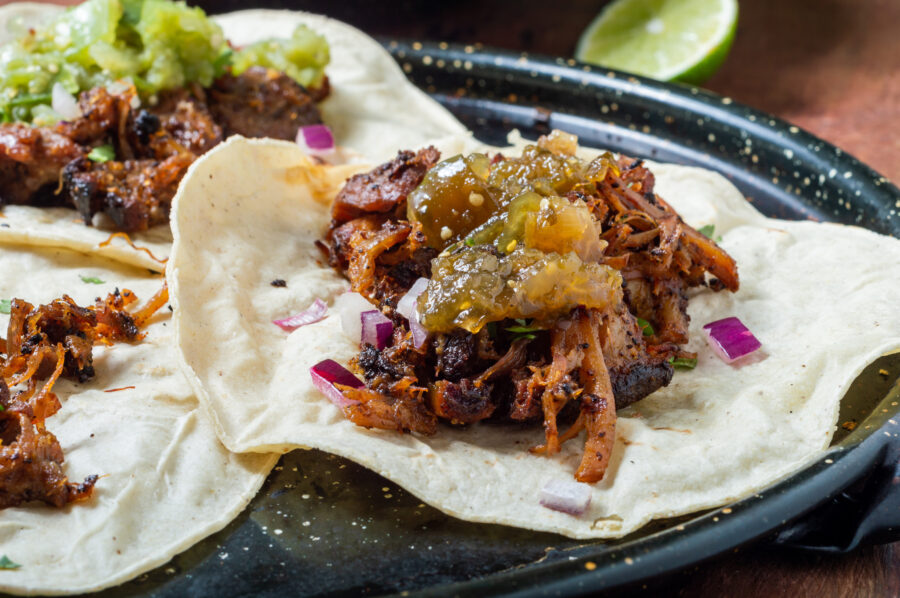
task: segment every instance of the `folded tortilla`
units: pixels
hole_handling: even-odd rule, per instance
[[[57,509],[39,504],[0,510],[0,554],[21,565],[17,570],[0,570],[0,591],[18,594],[52,594],[88,592],[119,584],[159,565],[231,521],[255,495],[278,456],[230,453],[216,438],[215,430],[179,369],[170,310],[162,308],[145,330],[148,336],[138,343],[94,348],[95,377],[84,384],[60,379],[53,388],[63,405],[59,411],[45,421],[48,430],[57,436],[65,455],[64,470],[72,483],[92,474],[101,475],[89,500]],[[21,298],[35,304],[46,303],[67,293],[81,305],[91,305],[96,296],[105,296],[116,288],[133,290],[142,301],[150,298],[162,285],[163,277],[99,257],[51,247],[44,248],[0,242],[0,299]],[[5,332],[9,316],[0,313],[0,328]],[[81,276],[103,280],[102,284],[85,284]]]
[[[324,122],[331,128],[337,144],[359,160],[376,163],[390,159],[398,149],[417,146],[432,138],[465,133],[465,128],[449,112],[408,81],[397,63],[377,41],[352,26],[324,16],[292,11],[246,10],[211,17],[223,28],[226,39],[238,46],[273,37],[289,37],[297,25],[304,24],[325,37],[329,43],[331,60],[325,70],[331,85],[330,95],[319,105]],[[161,271],[160,264],[144,251],[135,251],[122,239],[114,239],[108,246],[102,246],[112,231],[85,227],[75,210],[64,208],[50,210],[25,206],[0,207],[0,239],[35,245],[50,245],[84,251],[89,250],[109,258]],[[0,7],[0,44],[13,39],[14,31],[50,18],[64,8],[52,4],[23,2]],[[168,258],[171,238],[168,226],[162,225],[148,231],[130,235],[135,244],[147,249],[158,259]],[[34,222],[40,222],[40,230],[35,230]]]
[[[174,322],[185,370],[200,400],[210,408],[220,440],[234,452],[265,452],[314,447],[349,458],[385,476],[446,513],[470,521],[498,523],[582,538],[618,538],[654,519],[679,515],[740,499],[792,473],[826,449],[834,431],[841,397],[861,370],[874,359],[900,347],[900,314],[895,304],[900,276],[900,241],[855,227],[768,219],[759,214],[723,176],[697,168],[654,164],[658,193],[696,227],[714,223],[722,245],[738,262],[742,287],[736,294],[700,290],[690,298],[691,340],[687,348],[700,354],[696,370],[677,371],[671,384],[619,413],[616,444],[606,478],[594,485],[590,509],[579,518],[539,506],[539,492],[548,480],[571,480],[581,457],[581,441],[572,440],[554,457],[531,455],[527,449],[543,441],[543,430],[484,423],[461,428],[442,425],[433,437],[356,427],[310,383],[309,367],[329,357],[345,364],[359,352],[358,340],[345,337],[336,314],[287,334],[271,322],[306,309],[316,298],[331,303],[349,284],[327,265],[314,243],[328,229],[330,201],[340,184],[342,173],[312,165],[293,144],[236,138],[217,148],[196,164],[175,200],[172,220],[175,242],[167,275],[175,306]],[[730,316],[738,316],[761,341],[763,354],[740,366],[725,365],[705,343],[701,325]],[[466,139],[463,144],[444,143],[444,158],[473,144]],[[286,288],[271,286],[273,279],[285,279]]]

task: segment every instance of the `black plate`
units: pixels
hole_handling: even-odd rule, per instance
[[[427,595],[570,595],[643,583],[763,537],[782,544],[832,551],[847,551],[861,542],[895,540],[900,522],[900,493],[889,491],[900,452],[896,425],[900,395],[894,383],[900,373],[900,357],[880,359],[856,381],[842,403],[841,422],[858,422],[852,434],[841,427],[830,452],[800,473],[756,495],[722,509],[654,523],[621,540],[584,542],[549,534],[455,520],[424,504],[392,483],[348,461],[316,451],[296,451],[285,456],[246,511],[228,527],[136,581],[102,593],[106,596],[371,595],[405,591]],[[654,159],[704,166],[724,173],[766,214],[787,218],[808,218],[856,224],[900,238],[900,192],[882,177],[838,149],[782,121],[698,89],[658,83],[567,61],[529,57],[471,47],[392,42],[386,44],[412,79],[450,109],[484,141],[500,144],[513,126],[532,136],[557,127],[578,134],[582,143]]]

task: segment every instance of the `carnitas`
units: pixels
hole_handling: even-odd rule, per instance
[[[135,342],[142,338],[140,330],[168,299],[166,285],[138,311],[126,310],[137,299],[131,291],[118,289],[104,299],[98,298],[93,306],[80,307],[68,295],[37,307],[20,299],[12,300],[6,340],[0,337],[0,472],[0,509],[37,501],[57,507],[90,498],[98,476],[92,474],[79,483],[70,483],[63,470],[64,456],[58,440],[46,427],[46,420],[62,408],[59,399],[52,389],[58,378],[63,377],[85,382],[94,376],[92,349],[98,343],[109,345],[118,342]]]
[[[61,205],[75,207],[88,225],[97,213],[105,214],[118,231],[134,232],[167,222],[172,200],[182,177],[193,161],[232,134],[293,140],[300,126],[322,123],[317,104],[328,92],[327,80],[319,90],[307,90],[285,74],[254,66],[237,76],[227,73],[215,80],[210,88],[192,87],[163,92],[154,105],[141,105],[134,87],[119,85],[82,92],[77,102],[82,116],[74,120],[61,122],[53,127],[34,127],[18,123],[0,124],[0,204]]]
[[[577,139],[557,131],[524,149],[520,157],[474,154],[442,161],[435,148],[401,153],[393,161],[350,179],[333,203],[331,227],[323,244],[331,263],[349,279],[352,289],[380,308],[395,324],[392,341],[382,350],[366,344],[353,366],[365,379],[365,389],[341,389],[349,400],[344,415],[361,426],[434,434],[439,420],[458,426],[484,420],[543,423],[546,440],[531,452],[552,455],[567,441],[585,431],[583,459],[574,477],[592,483],[603,478],[615,440],[616,412],[671,382],[674,361],[685,362],[696,356],[681,349],[688,339],[687,290],[696,286],[736,291],[739,283],[735,261],[714,242],[687,225],[654,190],[654,177],[641,160],[604,154],[589,162],[576,158]],[[398,305],[419,278],[429,279],[417,300],[417,323],[397,312]],[[422,326],[428,336],[412,332]]]

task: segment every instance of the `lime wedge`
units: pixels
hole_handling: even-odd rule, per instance
[[[698,84],[709,78],[725,60],[733,40],[738,16],[737,0],[614,0],[595,19],[580,37],[575,56],[579,60],[658,79]]]

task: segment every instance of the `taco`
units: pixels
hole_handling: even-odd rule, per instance
[[[0,8],[0,28],[21,32],[0,49],[0,116],[0,204],[10,216],[9,228],[21,228],[17,241],[28,242],[28,221],[41,218],[59,223],[58,242],[84,245],[91,238],[95,246],[109,237],[109,230],[80,233],[69,222],[79,216],[86,224],[133,234],[134,240],[164,259],[169,206],[182,176],[196,158],[232,134],[293,140],[306,128],[328,138],[342,150],[328,159],[384,160],[400,147],[418,144],[429,138],[464,131],[461,125],[445,110],[406,80],[398,65],[377,42],[352,27],[325,17],[294,12],[246,11],[208,18],[200,10],[166,0],[90,0],[66,12],[51,5],[13,4]],[[28,206],[68,206],[38,214]],[[90,22],[90,28],[68,28],[68,22]],[[67,38],[60,32],[75,31]]]
[[[69,355],[52,363],[68,365],[61,371],[41,366],[29,375],[38,383],[31,390],[19,371],[0,386],[3,444],[0,475],[19,472],[7,458],[20,448],[43,450],[41,466],[46,475],[30,486],[4,483],[0,496],[4,509],[0,510],[1,555],[15,565],[0,568],[0,591],[16,593],[69,593],[93,591],[120,583],[158,565],[228,523],[256,493],[277,458],[273,455],[234,455],[221,445],[207,416],[177,366],[170,310],[163,310],[148,321],[140,341],[93,347],[94,378],[80,382],[76,375],[86,367],[68,368]],[[23,137],[48,135],[45,129],[53,126],[20,111],[25,123],[2,123],[17,135],[3,137],[0,161],[0,259],[4,264],[0,287],[0,365],[18,360],[27,367],[28,357],[19,353],[29,340],[6,329],[10,317],[57,308],[92,322],[95,296],[108,294],[115,303],[127,293],[146,300],[159,290],[172,238],[166,215],[157,225],[125,235],[97,217],[65,206],[11,205],[8,194],[57,190],[23,174],[22,156],[33,158],[41,152],[13,152]],[[247,11],[219,17],[224,36],[258,54],[253,44],[272,35],[290,38],[302,24],[327,40],[331,58],[320,81],[327,81],[315,109],[334,135],[336,147],[326,158],[337,161],[387,158],[398,147],[464,129],[449,114],[407,81],[397,65],[376,42],[353,28],[327,18],[291,12]],[[0,32],[23,32],[50,22],[61,9],[50,5],[24,3],[0,7]],[[131,103],[137,92],[144,107],[150,104],[134,78],[134,87],[111,84],[88,90],[85,101],[108,100],[126,124],[148,120]],[[102,160],[107,142],[119,156],[120,138],[101,127],[100,137],[77,148],[79,164],[92,172],[104,165],[118,168],[116,159]],[[143,7],[185,9],[162,0],[91,2],[80,8],[108,15]],[[34,161],[32,165],[55,183],[68,165]],[[7,421],[31,422],[28,438]],[[202,136],[203,129],[174,127],[175,133]],[[89,117],[58,126],[90,128]],[[80,185],[94,199],[103,186]],[[278,76],[274,81],[297,92],[297,86]],[[192,86],[188,103],[196,107],[197,94]],[[188,172],[196,155],[178,166]],[[173,194],[178,182],[172,178],[166,192]],[[97,161],[83,156],[99,149]],[[28,395],[42,400],[26,406]],[[266,103],[261,113],[278,110]],[[336,166],[350,175],[356,168]],[[82,24],[101,26],[89,18]]]
[[[692,227],[714,226],[719,246],[733,258],[741,272],[737,292],[713,292],[710,279],[689,291],[687,339],[670,357],[696,354],[696,368],[674,373],[669,383],[619,411],[605,476],[587,486],[591,500],[585,512],[573,515],[542,507],[539,497],[548,483],[570,480],[582,461],[582,449],[573,442],[563,442],[555,456],[529,452],[548,438],[541,426],[508,425],[485,420],[465,425],[441,423],[431,430],[408,433],[356,425],[345,416],[347,403],[317,390],[309,371],[326,358],[367,375],[359,340],[342,332],[340,297],[350,289],[350,282],[332,267],[315,241],[325,239],[334,217],[332,203],[346,174],[313,162],[289,144],[235,138],[198,162],[175,199],[173,215],[174,249],[167,273],[175,307],[175,326],[185,370],[202,402],[208,405],[223,444],[237,452],[263,452],[315,447],[352,459],[393,480],[429,504],[461,519],[510,525],[582,538],[618,538],[650,521],[715,506],[741,498],[797,470],[829,446],[843,392],[866,364],[900,346],[900,320],[891,302],[900,268],[900,242],[850,226],[774,220],[762,216],[720,175],[697,168],[649,163],[656,191]],[[762,342],[761,354],[742,363],[726,364],[704,341],[703,325],[735,316]],[[467,140],[436,144],[442,155],[498,152]],[[504,333],[539,336],[544,323],[537,318]],[[340,397],[366,402],[352,393],[358,382],[336,380]],[[288,333],[275,324],[298,312],[303,325]],[[395,302],[379,306],[397,327]],[[725,286],[731,286],[723,273],[715,272]],[[252,185],[247,182],[248,172],[258,173]],[[498,151],[516,157],[520,149]],[[424,272],[408,272],[411,281]]]
[[[0,311],[0,327],[6,340],[0,362],[8,364],[20,353],[31,357],[59,322],[67,322],[65,359],[55,360],[61,376],[52,387],[57,411],[43,418],[33,400],[47,397],[29,396],[27,385],[0,383],[0,426],[3,442],[0,452],[1,501],[4,507],[0,512],[0,553],[19,567],[0,569],[0,591],[21,594],[50,594],[88,592],[118,584],[161,564],[200,539],[224,527],[254,496],[277,458],[271,455],[235,455],[221,445],[209,420],[178,368],[169,309],[160,310],[142,326],[143,339],[126,334],[115,344],[93,346],[92,361],[84,352],[85,328],[76,321],[91,315],[83,306],[93,306],[96,295],[128,300],[135,295],[145,302],[162,288],[161,276],[90,254],[1,242],[0,257],[4,265],[0,294],[7,308]],[[26,313],[31,327],[40,305],[51,305],[45,312],[47,334],[29,335],[20,351],[18,330]],[[96,316],[110,325],[117,321],[133,327],[134,322],[120,311]],[[29,480],[22,475],[21,458],[44,471]],[[49,374],[37,373],[39,395]],[[110,342],[121,334],[107,329],[103,341]],[[54,323],[52,312],[70,311]],[[38,444],[32,449],[30,434],[36,435]]]

